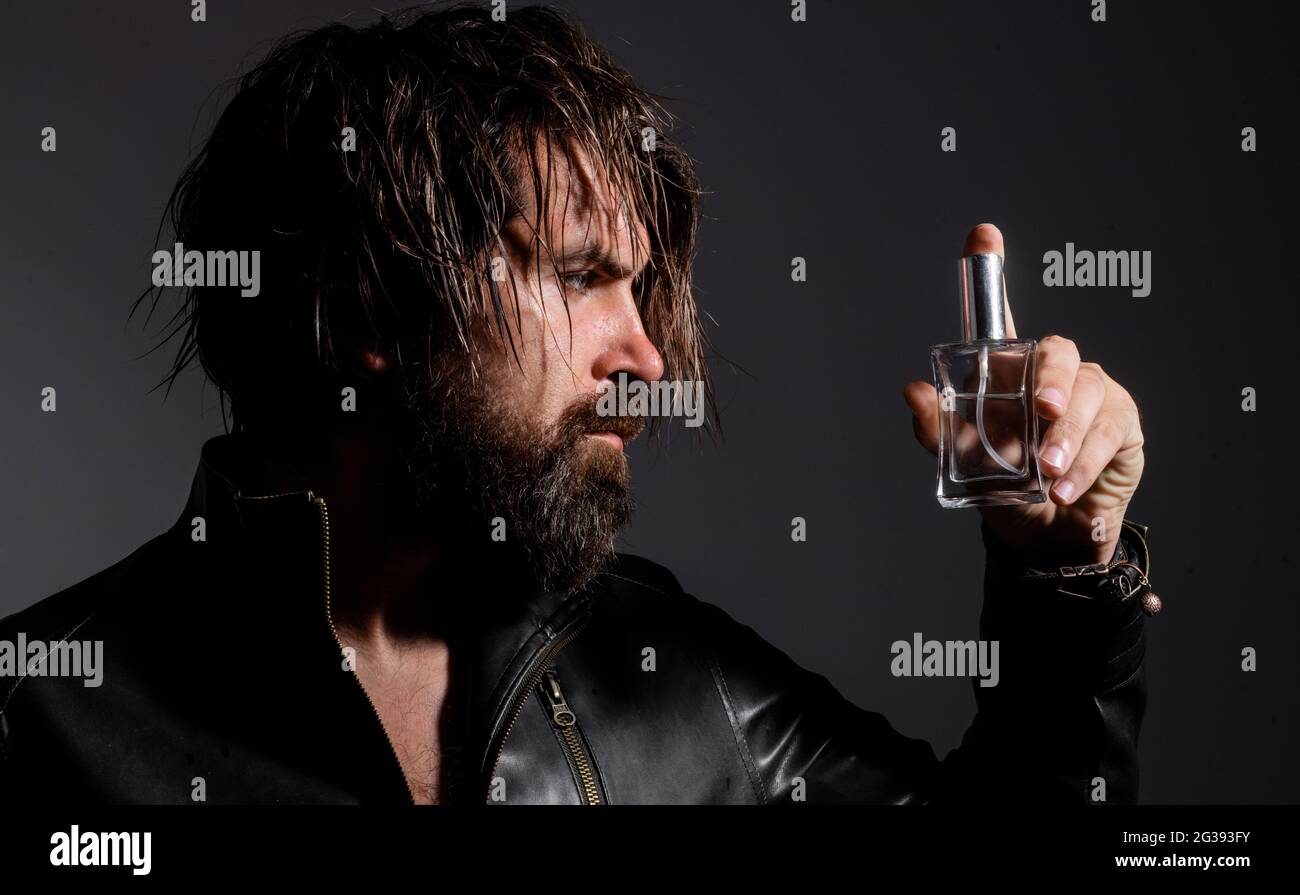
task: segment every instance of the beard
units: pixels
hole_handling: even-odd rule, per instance
[[[428,517],[466,514],[487,540],[504,526],[504,543],[492,543],[493,553],[498,546],[544,590],[571,590],[583,587],[613,559],[616,535],[634,510],[628,462],[621,450],[586,436],[596,432],[613,432],[629,442],[645,427],[642,418],[601,416],[597,412],[598,393],[576,398],[552,425],[542,425],[492,399],[499,391],[494,375],[474,376],[467,362],[456,358],[408,375],[404,386],[407,428],[398,450],[413,484],[417,512]]]

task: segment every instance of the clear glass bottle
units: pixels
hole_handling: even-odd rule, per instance
[[[968,255],[960,259],[963,341],[931,346],[931,361],[939,400],[938,501],[944,508],[1044,502],[1046,495],[1038,460],[1037,417],[1033,406],[1035,339],[1007,339],[1005,327],[1006,290],[1001,256],[995,253]]]

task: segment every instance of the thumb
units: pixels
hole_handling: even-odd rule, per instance
[[[967,236],[962,252],[962,256],[977,254],[994,253],[1000,256],[1005,264],[1005,249],[1003,236],[998,228],[990,223],[982,223],[975,226]],[[1018,338],[1008,296],[1005,300],[1005,325],[1007,338]]]

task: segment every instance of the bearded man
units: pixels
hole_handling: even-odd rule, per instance
[[[4,621],[2,637],[103,643],[102,686],[27,671],[2,680],[3,787],[11,796],[122,803],[887,803],[980,800],[1095,801],[1100,780],[1111,803],[1136,798],[1136,737],[1144,706],[1142,584],[1148,558],[1141,528],[1123,519],[1142,470],[1142,435],[1130,396],[1061,337],[1040,343],[1036,411],[1047,424],[1041,461],[1053,484],[1050,502],[984,511],[988,555],[983,636],[1001,643],[998,686],[976,689],[979,711],[960,747],[940,761],[927,743],[905,737],[716,607],[685,593],[667,569],[613,549],[633,507],[625,448],[646,420],[597,412],[606,389],[670,379],[712,392],[690,274],[699,214],[699,184],[662,108],[575,26],[547,8],[514,9],[499,23],[484,8],[450,7],[353,28],[335,24],[288,39],[246,78],[172,196],[167,224],[185,251],[258,253],[258,287],[190,283],[173,324],[179,347],[170,379],[197,361],[228,407],[231,431],[205,444],[190,495],[174,526],[113,567]],[[939,410],[931,383],[906,387],[920,442],[935,449]],[[985,224],[972,231],[966,252],[1002,252],[1001,234]]]

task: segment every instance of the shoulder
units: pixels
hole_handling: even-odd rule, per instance
[[[727,609],[686,592],[671,571],[647,559],[621,553],[606,574],[611,586],[607,589],[617,609],[613,613],[625,634],[643,636],[654,633],[691,653],[712,671],[722,689],[731,691],[726,696],[759,704],[773,700],[775,694],[786,693],[823,701],[839,701],[839,695],[826,677],[801,666],[785,651]]]
[[[686,591],[671,570],[644,557],[620,553],[600,577],[603,584],[596,608],[607,617],[615,617],[627,633],[663,632],[712,663],[734,664],[738,667],[753,664],[768,666],[790,662],[783,653],[771,645],[752,628],[715,603],[704,600]]]
[[[641,556],[618,552],[599,577],[608,590],[622,597],[652,599],[657,596],[669,599],[687,597],[675,575],[667,568]]]
[[[643,557],[620,552],[598,578],[599,583],[597,605],[607,613],[613,612],[622,615],[631,626],[657,624],[673,627],[684,635],[689,632],[701,632],[716,635],[719,629],[733,628],[738,630],[743,627],[721,608],[699,598],[685,590],[674,573],[666,567]]]
[[[684,590],[677,578],[669,569],[644,557],[620,553],[615,556],[593,583],[593,620],[598,622],[603,637],[621,641],[641,641],[661,647],[670,642],[678,649],[694,650],[699,645],[695,636],[701,602]]]
[[[168,535],[164,534],[152,539],[115,564],[81,581],[0,620],[0,641],[13,641],[21,633],[28,640],[58,642],[69,637],[104,609],[122,599],[147,592],[149,580],[157,575],[165,556]]]

